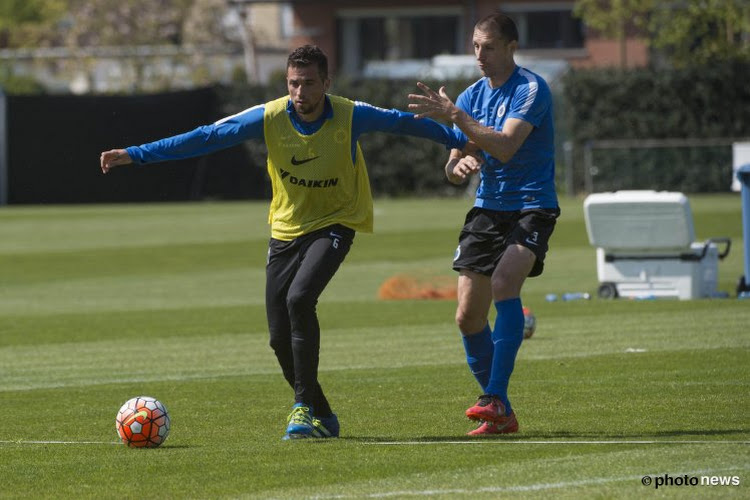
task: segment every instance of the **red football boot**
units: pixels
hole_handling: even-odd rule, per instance
[[[466,416],[472,420],[479,420],[492,423],[505,423],[509,417],[505,417],[505,406],[496,396],[484,394],[480,396],[476,404],[470,408],[466,410]]]
[[[519,428],[518,422],[516,418],[515,413],[511,413],[509,416],[505,417],[505,423],[489,422],[482,422],[480,426],[476,429],[467,433],[470,436],[484,436],[515,433],[518,432]]]

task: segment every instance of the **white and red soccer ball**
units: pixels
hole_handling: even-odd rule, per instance
[[[116,418],[116,428],[119,436],[125,444],[131,447],[137,447],[154,448],[160,446],[167,438],[170,428],[170,419],[169,414],[165,406],[155,398],[146,396],[140,396],[131,399],[121,406]]]
[[[524,321],[524,326],[523,335],[524,339],[530,338],[534,333],[536,329],[536,318],[532,311],[527,307],[523,307]]]

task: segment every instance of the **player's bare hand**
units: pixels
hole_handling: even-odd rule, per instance
[[[446,94],[445,87],[441,87],[437,92],[422,82],[417,82],[417,85],[424,94],[409,94],[408,98],[412,101],[408,106],[408,109],[414,112],[417,119],[426,117],[448,121],[454,121],[457,111],[457,109],[450,97]]]
[[[478,173],[481,169],[482,161],[476,157],[471,155],[467,155],[459,159],[454,159],[450,161],[446,170],[449,182],[456,184],[460,184],[466,181],[469,177]]]
[[[482,162],[473,155],[467,155],[460,159],[454,167],[453,172],[454,174],[464,180],[470,176],[479,172],[481,168]]]
[[[100,163],[101,169],[104,174],[108,173],[113,167],[133,163],[131,158],[125,149],[114,149],[108,151],[102,152],[100,158]]]

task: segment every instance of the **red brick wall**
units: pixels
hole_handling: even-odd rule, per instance
[[[585,44],[585,48],[588,56],[584,58],[570,60],[571,65],[575,67],[621,67],[621,47],[619,41],[602,39],[588,39]],[[643,40],[637,39],[628,39],[626,42],[626,67],[632,68],[646,66],[649,61],[649,54],[647,45]]]
[[[335,10],[331,2],[317,2],[313,3],[300,3],[294,5],[294,27],[296,35],[292,39],[292,48],[307,44],[317,45],[329,56],[329,70],[335,69],[336,63],[336,35]]]

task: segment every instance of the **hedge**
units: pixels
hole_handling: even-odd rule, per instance
[[[624,71],[609,69],[569,71],[563,78],[562,105],[564,111],[564,128],[575,145],[577,164],[581,164],[580,151],[587,141],[606,139],[671,139],[750,138],[750,65],[741,62],[718,61],[710,66],[667,70],[652,68]],[[610,150],[595,151],[594,162],[596,169],[595,190],[618,189],[666,189],[694,192],[727,191],[731,181],[732,150],[729,146]]]

